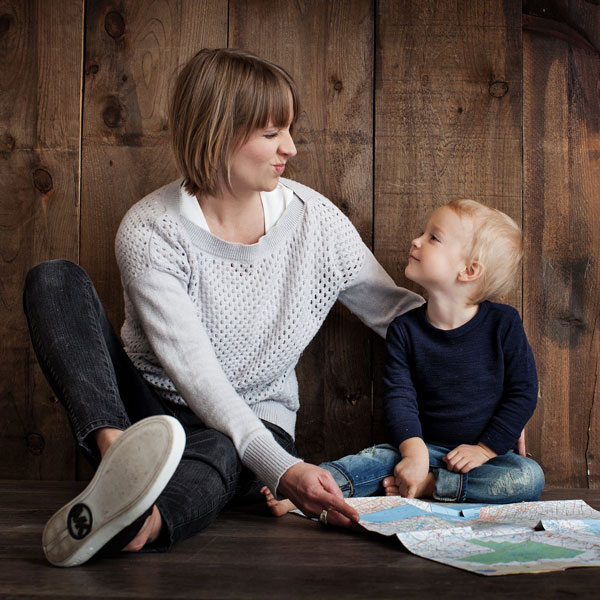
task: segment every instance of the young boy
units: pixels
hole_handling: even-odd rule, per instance
[[[544,486],[544,475],[537,462],[513,452],[520,434],[535,409],[537,397],[537,378],[534,360],[518,312],[512,307],[491,301],[504,297],[512,288],[518,274],[522,255],[522,236],[518,225],[505,214],[470,200],[455,200],[433,212],[422,235],[412,241],[405,275],[428,291],[427,303],[396,318],[387,330],[386,349],[384,411],[391,444],[380,445],[320,466],[330,471],[346,497],[381,494],[433,498],[439,501],[502,503],[537,500]],[[278,502],[265,490],[266,501],[274,514],[280,515],[292,508],[290,501]]]

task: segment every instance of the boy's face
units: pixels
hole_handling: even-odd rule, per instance
[[[452,292],[458,276],[466,267],[467,249],[470,244],[472,235],[469,220],[460,218],[456,212],[450,208],[444,206],[434,211],[427,223],[424,234],[412,240],[408,263],[405,269],[405,274],[407,278],[419,284],[429,292]]]

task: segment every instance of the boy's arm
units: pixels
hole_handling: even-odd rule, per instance
[[[398,446],[403,459],[395,465],[394,472],[394,478],[400,494],[405,497],[413,498],[417,496],[417,491],[419,486],[425,479],[429,472],[429,457],[428,450],[423,440],[418,437],[414,437],[405,440]]]
[[[406,335],[402,321],[404,317],[391,322],[387,332],[384,375],[384,394],[383,399],[384,419],[390,443],[397,448],[406,440],[413,438],[422,438],[422,431],[419,414],[416,390],[411,375],[409,362],[412,349]]]
[[[504,364],[504,388],[502,398],[494,414],[478,441],[498,454],[503,454],[515,447],[525,425],[532,415],[537,404],[538,382],[534,358],[526,337],[519,315],[516,310],[503,340]]]

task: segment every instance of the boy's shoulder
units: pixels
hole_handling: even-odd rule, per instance
[[[517,321],[522,321],[519,312],[512,306],[507,304],[496,302],[486,301],[480,306],[485,307],[488,314],[493,318],[500,321],[512,322]]]
[[[425,312],[426,303],[421,305],[395,317],[390,324],[390,328],[401,329],[405,329],[423,325]]]

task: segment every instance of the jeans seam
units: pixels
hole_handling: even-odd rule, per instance
[[[346,472],[339,467],[333,462],[330,462],[329,465],[330,465],[334,468],[345,478],[347,482],[350,487],[350,496],[348,497],[353,497],[355,492],[355,489],[353,483],[349,477],[348,476]]]

